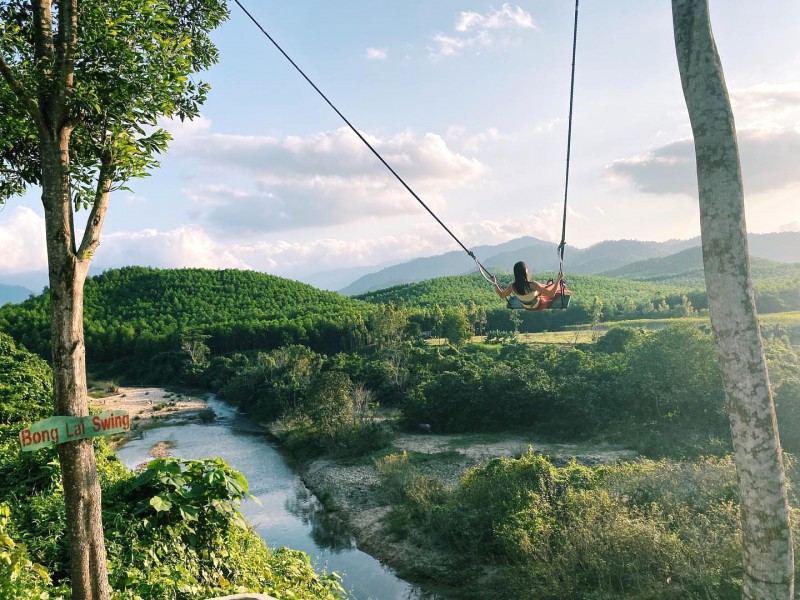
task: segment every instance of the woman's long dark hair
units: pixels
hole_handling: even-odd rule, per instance
[[[515,263],[513,268],[514,274],[514,279],[513,288],[516,293],[522,295],[530,293],[533,289],[528,279],[527,266],[525,262],[521,261]]]

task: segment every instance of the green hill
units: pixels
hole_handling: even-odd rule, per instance
[[[430,308],[436,305],[443,307],[465,305],[471,302],[479,306],[494,308],[505,303],[499,299],[491,284],[478,274],[435,278],[416,283],[404,284],[355,296],[357,299],[373,303],[402,303],[410,307]],[[637,282],[623,279],[588,275],[572,275],[567,278],[569,288],[573,293],[572,301],[580,305],[591,304],[596,295],[610,303],[623,298],[638,302],[650,300],[655,297],[680,295],[692,291],[689,287],[670,284]],[[514,277],[509,272],[497,272],[498,281],[507,285]],[[556,276],[552,271],[535,275],[541,280]]]
[[[85,291],[85,324],[87,355],[90,364],[105,363],[120,359],[151,359],[159,353],[179,351],[182,338],[189,334],[209,337],[203,338],[214,353],[273,348],[285,343],[303,343],[320,350],[337,351],[353,323],[362,322],[375,309],[371,305],[301,283],[256,272],[236,270],[177,269],[167,270],[137,267],[127,267],[107,271],[86,281]],[[30,349],[44,356],[49,355],[49,296],[40,294],[21,303],[0,308],[0,328]]]

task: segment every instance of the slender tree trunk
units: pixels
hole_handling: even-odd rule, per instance
[[[734,121],[723,73],[710,25],[707,0],[672,0],[674,33],[682,84],[693,131],[697,164],[703,255],[711,318],[729,409],[735,459],[740,486],[744,568],[743,597],[752,600],[792,599],[794,586],[793,553],[785,477],[774,407],[756,312],[749,262],[744,212],[744,197]]]
[[[55,415],[86,416],[88,411],[83,320],[83,291],[89,265],[89,260],[79,260],[76,254],[70,192],[68,143],[69,131],[61,130],[56,139],[43,139],[41,143],[43,162],[42,200],[44,204],[51,305],[51,346],[53,364]],[[109,590],[101,510],[101,494],[97,473],[92,439],[64,443],[58,446],[65,500],[73,600],[109,600]]]

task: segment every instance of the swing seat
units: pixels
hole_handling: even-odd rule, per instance
[[[535,311],[549,309],[566,309],[569,305],[571,297],[571,291],[566,287],[566,283],[562,283],[561,288],[554,296],[548,298],[540,297],[538,304],[534,307],[527,306],[516,297],[512,295],[507,298],[507,308],[513,310],[522,310]],[[547,282],[548,286],[553,283],[552,279]]]
[[[507,300],[507,308],[511,310],[522,310],[535,311],[549,309],[566,309],[569,305],[571,297],[571,293],[567,291],[564,293],[559,293],[549,299],[541,298],[539,304],[534,308],[527,307],[517,298],[511,295]]]

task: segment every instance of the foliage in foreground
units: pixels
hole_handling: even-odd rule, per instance
[[[448,489],[440,480],[415,473],[413,464],[399,454],[393,461],[383,461],[386,486],[405,481],[402,503],[394,507],[389,520],[393,533],[460,562],[435,571],[459,574],[450,582],[462,589],[481,589],[481,598],[554,600],[566,598],[600,599],[737,599],[741,597],[741,553],[737,488],[732,458],[705,458],[695,462],[653,461],[588,468],[573,463],[557,468],[546,458],[531,451],[517,459],[497,458],[467,473],[456,488]],[[399,477],[398,469],[408,471]]]
[[[276,596],[303,600],[332,599],[344,597],[336,575],[316,574],[304,553],[288,549],[270,550],[241,517],[236,506],[248,495],[246,479],[219,460],[190,461],[158,460],[136,475],[122,465],[101,438],[96,443],[98,471],[103,491],[103,510],[110,579],[115,598],[128,600],[153,598],[181,600],[259,590]],[[0,333],[0,479],[6,483],[0,491],[0,598],[69,597],[69,557],[67,552],[64,505],[58,461],[53,447],[30,453],[20,453],[15,437],[21,427],[53,414],[48,366],[41,359],[16,347],[8,337]]]

